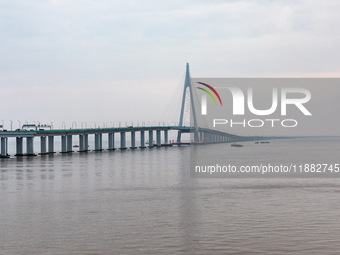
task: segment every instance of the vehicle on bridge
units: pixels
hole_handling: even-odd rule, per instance
[[[37,126],[34,124],[24,124],[23,126],[22,124],[22,129],[20,130],[17,131],[35,131],[37,130]]]

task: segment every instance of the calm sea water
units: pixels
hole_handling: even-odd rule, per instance
[[[42,156],[31,158],[13,158],[0,160],[0,254],[120,254],[266,254],[340,254],[340,179],[261,179],[191,178],[189,170],[190,147],[173,147],[157,149],[135,150],[66,155]],[[281,150],[282,155],[288,152],[286,146],[281,146],[288,141],[270,143],[264,151],[268,157]],[[298,150],[306,152],[317,147],[319,142],[300,141],[295,142]]]

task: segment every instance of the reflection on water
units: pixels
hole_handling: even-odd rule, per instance
[[[0,254],[212,254],[336,254],[340,249],[338,238],[340,231],[340,205],[339,200],[340,188],[339,180],[334,179],[200,179],[190,178],[189,167],[189,147],[175,148],[170,148],[105,152],[82,154],[45,156],[30,158],[14,158],[1,160],[0,179],[1,194],[0,199]],[[308,146],[302,141],[299,147]]]

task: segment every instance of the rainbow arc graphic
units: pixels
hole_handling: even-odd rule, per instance
[[[216,90],[210,85],[202,82],[195,82],[203,86],[205,87],[197,87],[197,89],[199,89],[205,92],[207,94],[202,94],[201,103],[201,113],[202,115],[206,115],[207,113],[207,96],[205,95],[209,95],[212,100],[213,100],[214,104],[217,104],[217,99],[222,107],[223,104],[220,96]]]

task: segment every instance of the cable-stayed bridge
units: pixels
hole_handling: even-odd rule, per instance
[[[189,144],[198,144],[221,143],[275,139],[285,139],[293,137],[284,137],[246,136],[241,136],[198,126],[195,110],[189,69],[189,65],[187,64],[179,123],[177,126],[136,126],[102,128],[68,129],[53,129],[47,130],[41,129],[34,125],[25,125],[34,127],[33,130],[0,131],[1,146],[0,151],[0,158],[7,158],[11,156],[8,153],[9,139],[12,138],[16,139],[15,146],[16,156],[36,156],[37,154],[33,139],[40,138],[39,155],[49,155],[57,152],[64,153],[70,153],[74,152],[75,147],[73,143],[78,140],[76,147],[78,152],[101,151],[104,149],[110,150],[121,149],[119,150],[153,148],[158,147],[179,146]],[[191,115],[191,121],[192,125],[188,126],[183,125],[186,101],[190,101]],[[186,133],[192,134],[192,141],[187,143],[182,142],[182,134]],[[177,137],[176,141],[169,141],[169,131],[177,131]],[[61,142],[61,146],[58,151],[55,147],[55,138],[59,138]],[[91,149],[89,143],[89,136],[94,135],[94,145]],[[107,144],[103,146],[103,135],[107,136]]]

